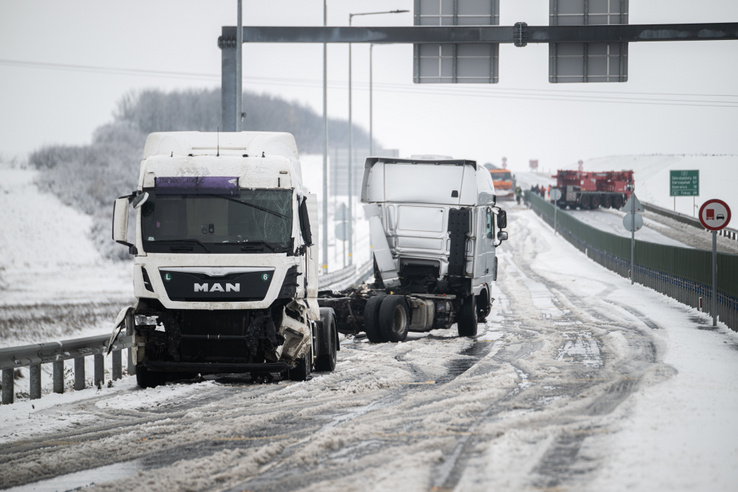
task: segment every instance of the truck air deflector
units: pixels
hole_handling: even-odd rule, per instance
[[[181,176],[179,177],[155,177],[155,188],[158,194],[218,194],[236,196],[239,192],[239,177],[205,176]]]

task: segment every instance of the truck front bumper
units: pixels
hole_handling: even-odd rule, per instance
[[[295,367],[283,361],[264,363],[215,363],[197,362],[145,361],[139,364],[154,372],[196,372],[202,374],[241,373],[279,373]]]

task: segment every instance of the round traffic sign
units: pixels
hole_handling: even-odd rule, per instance
[[[717,231],[726,227],[731,219],[731,211],[728,205],[724,201],[717,199],[712,199],[707,201],[700,207],[699,214],[699,219],[702,225],[708,230]]]

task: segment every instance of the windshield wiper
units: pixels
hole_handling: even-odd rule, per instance
[[[193,251],[193,245],[197,245],[203,249],[206,253],[210,253],[210,250],[201,241],[194,239],[171,239],[167,240],[163,240],[153,241],[149,244],[162,244],[167,245],[171,247],[172,252],[186,252]]]
[[[261,241],[250,241],[244,242],[239,243],[243,252],[248,250],[253,251],[257,249],[264,250],[264,248],[267,248],[273,252],[277,252],[277,250],[272,243]]]

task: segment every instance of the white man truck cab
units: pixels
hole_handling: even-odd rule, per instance
[[[134,257],[133,281],[136,304],[120,313],[118,327],[134,337],[133,357],[138,384],[145,387],[163,383],[171,373],[180,378],[198,374],[231,372],[280,373],[298,381],[308,378],[312,369],[333,371],[339,346],[332,309],[320,309],[317,300],[318,253],[312,239],[316,234],[315,198],[302,188],[300,162],[294,138],[290,133],[263,132],[211,133],[189,132],[163,132],[147,136],[136,191],[115,201],[113,239],[128,246]],[[129,212],[134,225],[129,233]]]

